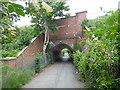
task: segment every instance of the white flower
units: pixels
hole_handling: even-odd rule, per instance
[[[53,10],[52,7],[50,7],[47,3],[43,2],[42,1],[42,5],[44,9],[45,9],[47,13],[50,12],[54,11]]]

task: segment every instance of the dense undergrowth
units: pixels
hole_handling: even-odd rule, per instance
[[[31,70],[27,68],[23,68],[25,69],[23,70],[19,68],[14,68],[10,67],[6,64],[2,63],[2,88],[19,88],[25,84],[30,80],[31,80],[31,79],[34,74],[35,73]]]
[[[45,64],[45,60],[44,57],[43,57],[41,52],[39,52],[35,55],[34,60],[28,62],[30,63],[24,66],[16,67],[11,67],[8,65],[4,63],[0,63],[0,64],[2,67],[2,77],[0,76],[2,79],[2,87],[3,89],[8,88],[20,88],[31,80],[36,73],[38,73],[49,64],[51,63],[50,57],[48,53],[46,56],[47,56],[46,58],[47,60]]]
[[[2,47],[2,55],[3,59],[5,57],[16,57],[19,52],[26,46],[30,44],[31,40],[35,37],[40,33],[39,31],[34,29],[34,27],[30,26],[22,26],[24,27],[15,28],[17,29],[15,34],[16,34],[14,38],[11,38],[13,39],[9,41],[7,38],[6,42],[3,42]]]
[[[106,15],[93,20],[87,20],[83,22],[83,26],[86,26],[90,28],[90,30],[85,30],[88,35],[89,33],[89,36],[87,40],[85,41],[86,43],[85,48],[82,52],[78,51],[75,52],[73,56],[74,58],[74,63],[78,71],[80,76],[80,80],[84,81],[85,83],[88,87],[104,89],[102,88],[113,88],[120,89],[120,78],[118,73],[119,71],[118,67],[119,67],[118,54],[118,50],[119,44],[118,40],[120,35],[119,34],[118,30],[119,25],[118,20],[120,20],[120,17],[118,17],[119,12],[118,11],[112,12],[114,11],[109,11]]]

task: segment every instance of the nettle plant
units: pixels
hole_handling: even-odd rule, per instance
[[[89,87],[100,88],[119,88],[118,83],[119,85],[118,67],[118,48],[116,47],[120,46],[118,44],[119,35],[118,28],[119,25],[118,20],[120,20],[120,17],[118,17],[119,12],[118,10],[116,11],[108,11],[106,15],[93,20],[88,20],[84,21],[83,27],[84,26],[89,26],[90,30],[89,31],[85,30],[84,30],[88,35],[89,33],[89,37],[86,41],[86,46],[85,44],[86,49],[85,50],[81,52],[77,51],[74,55],[74,63],[76,66],[81,76],[81,79],[84,80]]]

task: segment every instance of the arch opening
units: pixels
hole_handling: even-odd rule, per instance
[[[63,43],[59,43],[59,44],[55,46],[52,50],[53,56],[52,56],[54,61],[59,61],[57,62],[62,61],[72,61],[72,59],[73,49],[68,45]]]

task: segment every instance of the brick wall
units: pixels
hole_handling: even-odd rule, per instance
[[[38,36],[33,39],[30,44],[26,47],[18,54],[16,58],[15,57],[13,58],[8,58],[0,59],[0,61],[1,61],[8,64],[13,67],[19,66],[23,66],[27,64],[30,64],[33,59],[34,61],[34,55],[39,52],[41,51],[42,53],[43,39],[43,34],[42,34]]]
[[[32,43],[27,46],[27,47],[23,49],[24,50],[20,52],[17,57],[16,64],[18,66],[22,66],[23,64],[23,66],[27,64],[30,64],[31,62],[31,60],[33,60],[36,53],[41,51],[42,53],[43,39],[43,34],[40,35],[34,39]]]
[[[6,58],[0,59],[0,61],[1,61],[11,66],[11,67],[15,67],[16,65],[16,57],[8,57]]]

